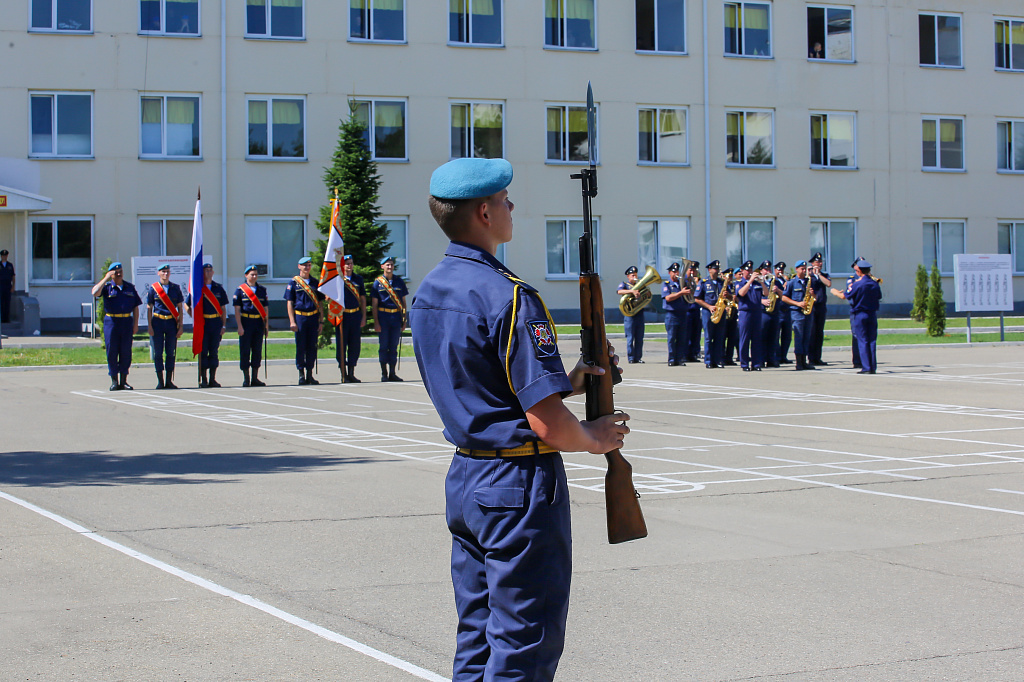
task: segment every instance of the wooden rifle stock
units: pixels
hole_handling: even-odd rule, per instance
[[[604,316],[604,308],[599,276],[595,274],[584,274],[580,278],[581,314],[581,337],[584,362],[603,368],[605,375],[586,375],[586,419],[590,421],[615,412],[612,386],[621,380],[618,368],[613,366],[609,355]],[[632,466],[616,448],[605,454],[608,466],[605,478],[605,490],[608,537],[610,543],[615,544],[646,537],[648,533],[637,493],[632,482]]]

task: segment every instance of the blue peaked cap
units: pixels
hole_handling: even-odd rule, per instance
[[[440,199],[450,199],[454,200],[480,198],[492,195],[508,187],[513,177],[512,165],[504,159],[460,158],[444,164],[433,172],[430,183],[430,195]]]

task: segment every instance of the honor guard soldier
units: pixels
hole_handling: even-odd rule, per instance
[[[852,302],[848,296],[853,285],[860,277],[856,274],[857,264],[862,259],[859,255],[850,266],[854,273],[848,277],[843,291],[833,288],[830,289],[831,293],[841,299],[845,300],[850,304],[849,319],[851,331],[851,344],[852,364],[854,369],[862,369],[862,364],[860,354],[860,349],[856,334],[857,331],[852,306]]]
[[[180,286],[170,281],[170,264],[164,263],[157,268],[158,280],[149,287],[146,297],[149,324],[148,331],[154,366],[158,379],[156,389],[176,389],[173,378],[176,354],[176,343],[183,333],[183,319],[182,306],[184,299]]]
[[[392,381],[403,381],[395,372],[399,354],[400,338],[406,327],[406,298],[408,290],[402,278],[394,274],[395,259],[390,256],[381,261],[383,273],[374,280],[371,289],[371,302],[374,319],[374,329],[379,335],[379,347],[378,354],[383,382]]]
[[[213,280],[214,270],[212,263],[205,263],[203,269],[204,284],[203,289],[203,342],[200,357],[200,388],[218,388],[222,386],[216,381],[216,372],[219,366],[219,349],[227,316],[226,309],[229,300],[223,286]],[[186,311],[192,315],[192,292],[186,298]],[[193,320],[193,325],[198,324],[200,320]]]
[[[763,364],[761,329],[761,314],[764,298],[760,271],[754,271],[754,263],[749,260],[742,264],[740,279],[736,282],[737,292],[740,362],[743,371],[761,371]]]
[[[790,313],[790,306],[780,296],[775,308],[779,311],[779,335],[777,351],[777,357],[780,364],[793,364],[787,357],[791,345],[792,337],[792,321]],[[775,266],[775,277],[780,287],[784,292],[788,279],[786,272],[787,264],[780,260]]]
[[[863,259],[859,259],[854,267],[857,279],[850,288],[848,295],[853,316],[854,335],[858,344],[862,368],[858,374],[875,374],[877,367],[876,349],[877,337],[877,313],[882,295],[879,283],[870,275],[871,263]]]
[[[779,297],[784,292],[784,287],[772,273],[773,268],[771,260],[766,260],[760,264],[759,269],[763,285],[763,291],[766,301],[761,310],[761,345],[765,366],[780,367],[780,361],[778,353],[781,311],[778,304],[780,303]],[[774,304],[770,303],[774,292]],[[773,310],[767,310],[770,304]]]
[[[11,301],[11,297],[15,287],[15,270],[13,264],[8,261],[9,252],[6,248],[0,251],[0,323],[5,324],[10,323]]]
[[[627,414],[608,415],[591,422],[580,422],[561,400],[581,391],[585,373],[601,374],[603,370],[578,365],[567,377],[558,349],[554,325],[537,291],[505,268],[494,256],[497,246],[512,239],[512,204],[506,188],[512,180],[512,166],[503,159],[461,158],[445,164],[433,172],[430,185],[432,215],[451,242],[441,263],[422,280],[410,309],[415,353],[426,390],[444,425],[444,437],[457,447],[445,484],[447,522],[452,535],[452,578],[459,621],[452,680],[551,681],[564,645],[571,570],[571,547],[568,487],[559,450],[605,453],[622,445]]]
[[[296,348],[296,365],[299,375],[298,385],[320,385],[313,375],[317,355],[317,343],[322,327],[322,320],[320,312],[320,302],[326,297],[318,291],[319,281],[311,275],[311,258],[303,257],[298,262],[299,273],[287,285],[283,297],[286,301],[290,324],[290,328],[294,333]]]
[[[267,385],[258,379],[258,373],[261,363],[263,341],[269,333],[269,319],[267,290],[257,282],[258,271],[255,265],[248,265],[244,273],[245,281],[235,290],[233,300],[234,314],[239,336],[240,360],[240,367],[243,373],[243,387],[261,387]]]
[[[823,260],[821,252],[812,255],[809,266],[809,274],[816,298],[812,314],[812,332],[811,341],[808,351],[810,364],[819,365],[828,365],[822,358],[824,334],[827,315],[827,295],[832,283],[827,273],[822,272]]]
[[[684,295],[692,292],[679,278],[680,264],[674,261],[668,268],[669,277],[662,286],[662,306],[665,313],[665,323],[668,346],[668,366],[685,366],[686,349],[688,345],[687,332],[687,311],[690,305],[683,299]]]
[[[108,373],[111,378],[110,390],[133,390],[126,380],[130,369],[133,335],[138,331],[138,307],[143,303],[132,283],[123,279],[123,265],[119,262],[112,262],[104,276],[92,289],[92,297],[102,299],[105,313],[103,326],[108,368]]]
[[[724,283],[719,277],[720,265],[720,260],[712,260],[707,266],[708,277],[700,281],[695,292],[695,301],[701,310],[704,338],[704,363],[707,369],[724,367],[724,349],[726,325],[726,320],[724,314],[717,324],[711,321],[712,316],[719,299],[722,295]]]
[[[354,262],[351,254],[346,254],[344,261],[344,305],[341,325],[335,327],[335,337],[339,367],[345,375],[345,381],[349,383],[361,383],[354,373],[361,351],[361,334],[367,318],[364,279],[359,275],[354,273]]]
[[[688,344],[685,358],[687,362],[698,362],[701,348],[702,319],[701,314],[702,308],[695,300],[689,306],[687,313],[688,326],[687,330]],[[684,276],[684,281],[691,289],[695,293],[700,281],[700,275],[699,271],[700,261],[691,261]]]
[[[624,316],[624,322],[627,351],[627,358],[629,363],[642,363],[644,333],[645,329],[645,308],[641,309],[631,316]],[[636,296],[638,292],[632,288],[638,281],[638,268],[630,265],[625,272],[626,280],[620,283],[617,290],[619,296],[627,295]]]
[[[807,273],[807,262],[801,259],[794,266],[796,274],[787,283],[782,300],[790,306],[790,315],[792,326],[796,363],[795,369],[799,371],[816,369],[813,365],[808,363],[807,353],[809,348],[811,332],[811,314],[805,314],[806,307],[804,303],[811,285]]]

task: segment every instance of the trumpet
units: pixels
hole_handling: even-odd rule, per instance
[[[650,284],[663,282],[663,280],[655,268],[648,265],[643,277],[630,287],[636,294],[624,294],[620,297],[619,308],[624,316],[631,317],[638,313],[652,301],[653,295],[649,288]]]

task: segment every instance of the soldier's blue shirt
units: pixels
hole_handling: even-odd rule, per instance
[[[824,283],[820,281],[818,277],[812,274],[810,274],[811,284],[815,293],[816,299],[815,305],[823,305],[827,304],[827,299],[828,289]],[[821,276],[831,279],[827,273],[821,272]]]
[[[225,289],[217,281],[211,281],[209,287],[214,297],[223,307],[230,303]],[[191,307],[192,305],[192,293],[190,292],[186,298],[186,304]],[[204,306],[204,314],[213,314],[217,311],[206,309],[209,306]]]
[[[881,289],[877,282],[865,275],[853,283],[849,290],[848,297],[851,302],[851,312],[856,313],[864,312],[873,313],[877,312],[882,296]]]
[[[319,281],[315,277],[311,277],[306,281],[315,296],[312,300],[305,290],[296,282],[294,278],[289,281],[285,289],[283,296],[284,300],[293,302],[296,311],[307,312],[315,311],[319,309],[319,301],[324,299],[324,295],[318,292]]]
[[[234,291],[233,304],[236,308],[240,308],[240,312],[246,314],[254,315],[259,313],[247,294],[245,294],[240,286]],[[265,310],[268,306],[267,289],[258,283],[253,287],[253,291],[257,298],[264,307]]]
[[[142,304],[142,300],[131,282],[124,280],[119,288],[112,280],[106,283],[101,292],[105,313],[116,314],[131,313],[134,309]]]
[[[753,282],[744,296],[740,296],[738,292],[746,285],[747,279],[741,279],[736,282],[737,301],[738,309],[745,312],[759,311],[762,306],[763,290],[761,282]]]
[[[785,296],[798,303],[802,302],[806,296],[806,278],[801,278],[794,276],[787,283],[784,293]],[[799,321],[805,318],[802,308],[794,306],[790,306],[791,319],[795,321]]]
[[[722,287],[722,281],[717,279],[707,278],[701,279],[694,294],[695,298],[703,301],[712,306],[716,304],[720,295]]]
[[[668,295],[681,291],[683,284],[682,280],[674,281],[670,278],[664,282],[662,289],[662,308],[667,311],[677,314],[683,314],[689,309],[690,305],[682,296],[671,301],[665,300]]]
[[[344,307],[348,309],[359,308],[360,304],[359,298],[353,293],[346,282],[344,289]],[[353,273],[352,277],[345,277],[345,279],[352,283],[359,292],[365,296],[364,280],[360,275]]]
[[[147,305],[152,306],[155,314],[169,315],[173,314],[166,306],[161,298],[157,294],[154,287],[152,285],[147,288],[146,301]],[[165,292],[175,307],[184,301],[184,298],[180,286],[171,281],[164,288]]]
[[[451,242],[442,261],[423,279],[409,308],[415,354],[425,387],[441,418],[446,439],[458,447],[490,450],[505,449],[538,440],[527,421],[526,411],[551,394],[569,395],[572,389],[561,360],[548,312],[536,290],[510,273],[498,260],[478,247],[458,242]]]
[[[391,295],[381,283],[379,278],[376,278],[371,287],[371,299],[377,299],[379,308],[397,308],[401,306],[401,301],[393,301]],[[408,289],[403,279],[397,275],[393,275],[392,279],[389,283],[395,294],[400,299],[408,295]]]

